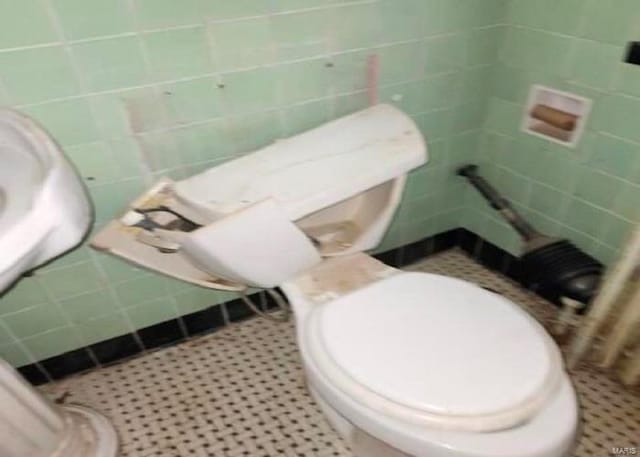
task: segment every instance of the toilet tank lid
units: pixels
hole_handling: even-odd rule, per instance
[[[277,141],[271,145],[176,183],[174,192],[180,200],[215,216],[224,215],[266,198],[273,198],[284,210],[294,220],[329,206],[382,183],[403,175],[425,162],[427,158],[425,142],[415,123],[405,114],[393,106],[380,104],[325,124],[293,137]]]

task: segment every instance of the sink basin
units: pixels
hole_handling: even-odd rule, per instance
[[[32,269],[69,250],[81,242],[92,222],[92,207],[84,185],[71,164],[65,157],[61,149],[42,127],[26,116],[9,109],[0,109],[0,293],[5,290],[25,272]]]

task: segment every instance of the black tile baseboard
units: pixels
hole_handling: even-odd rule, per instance
[[[221,306],[215,305],[200,311],[183,316],[182,317],[186,329],[189,336],[194,336],[212,332],[226,325]]]
[[[32,364],[21,367],[17,370],[34,385],[38,385],[97,367],[121,361],[146,351],[179,343],[190,337],[216,331],[227,324],[222,308],[226,308],[228,321],[232,323],[242,321],[255,315],[250,308],[239,298],[138,330],[133,334],[126,334]],[[375,258],[393,267],[403,267],[428,256],[455,247],[459,247],[484,266],[502,273],[518,282],[520,272],[519,259],[464,228],[459,228],[444,232],[382,253],[374,254]],[[256,305],[265,309],[272,309],[277,306],[270,294],[258,293],[250,296]]]
[[[39,385],[47,383],[51,381],[51,379],[46,373],[44,369],[37,363],[33,363],[35,364],[31,364],[17,368],[17,371],[27,380],[33,385]]]
[[[51,379],[58,380],[75,373],[81,372],[96,367],[97,365],[87,348],[82,348],[65,353],[65,357],[56,356],[43,360],[39,362],[40,366],[44,369]]]
[[[227,302],[224,305],[227,311],[228,318],[230,322],[238,322],[246,319],[255,315],[255,314],[249,307],[242,299],[238,298]],[[261,300],[260,299],[260,294],[256,293],[249,296],[248,298],[260,309]]]
[[[181,318],[177,318],[137,330],[137,333],[145,349],[152,349],[181,342],[187,337],[180,322]]]
[[[138,354],[144,351],[144,348],[138,338],[135,338],[133,334],[126,334],[108,340],[99,342],[89,346],[89,350],[92,351],[100,365],[107,365]]]

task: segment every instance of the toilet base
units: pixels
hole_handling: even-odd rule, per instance
[[[353,424],[341,415],[324,400],[315,389],[307,383],[307,387],[311,395],[320,408],[326,418],[334,429],[347,443],[351,449],[355,457],[414,457],[409,454],[404,453],[367,433]]]
[[[116,457],[118,449],[118,439],[115,429],[106,417],[91,409],[77,405],[65,405],[60,409],[67,424],[65,436],[61,440],[61,446],[54,452],[53,457]]]

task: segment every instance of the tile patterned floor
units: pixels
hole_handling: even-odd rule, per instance
[[[110,417],[119,432],[122,444],[121,457],[196,457],[351,456],[349,450],[324,419],[305,389],[292,324],[279,324],[259,319],[252,319],[217,332],[119,364],[80,375],[42,387],[46,394],[60,401],[90,405]],[[612,456],[612,447],[640,447],[640,393],[626,390],[614,379],[592,367],[584,365],[571,374],[579,395],[582,408],[582,431],[574,456]],[[458,251],[448,251],[414,265],[410,269],[445,274],[466,279],[497,291],[523,306],[546,326],[553,325],[553,307],[533,294],[519,288],[506,279],[483,268]]]

